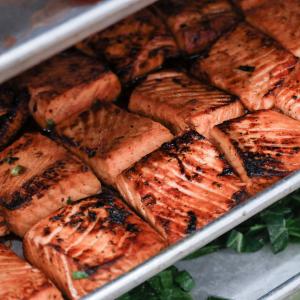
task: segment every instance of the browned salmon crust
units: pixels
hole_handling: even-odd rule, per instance
[[[172,139],[171,133],[162,125],[151,120],[128,112],[112,104],[99,104],[72,120],[68,120],[56,128],[57,139],[73,152],[86,162],[106,184],[114,185],[116,176],[144,156],[158,148],[161,144]]]
[[[274,92],[276,98],[275,107],[279,109],[287,115],[300,121],[300,62],[298,62],[296,66],[294,71],[290,73],[290,74],[286,79],[280,88]]]
[[[0,85],[0,112],[0,151],[4,149],[4,147],[8,145],[16,135],[25,123],[29,115],[28,104],[29,97],[28,93],[26,89],[17,87],[15,83],[12,82],[8,82]]]
[[[297,59],[273,40],[258,31],[245,23],[241,23],[231,32],[226,34],[215,43],[209,52],[207,57],[203,59],[199,58],[193,65],[192,70],[195,75],[202,78],[206,77],[215,85],[238,96],[247,108],[252,111],[262,109],[272,108],[275,100],[273,93],[274,89],[280,85],[284,79],[293,69],[296,63]]]
[[[4,236],[8,234],[9,234],[9,230],[7,224],[7,223],[1,210],[0,211],[0,237]]]
[[[22,237],[28,229],[38,221],[67,203],[70,199],[74,201],[97,193],[101,188],[100,182],[88,167],[67,152],[63,147],[58,145],[54,142],[38,133],[32,133],[24,135],[10,146],[0,153],[0,199],[5,217],[11,231]]]
[[[172,130],[176,135],[180,134],[189,129],[194,129],[206,137],[209,137],[210,129],[215,125],[221,123],[226,120],[235,118],[244,114],[244,109],[240,101],[235,97],[210,86],[202,83],[190,77],[186,74],[182,72],[172,71],[163,71],[149,75],[145,81],[135,89],[130,99],[129,108],[132,111],[154,119],[155,120],[161,122]]]
[[[229,1],[223,0],[206,0],[202,1],[194,0],[163,0],[158,2],[157,6],[158,10],[172,32],[173,33],[180,48],[183,53],[188,55],[200,52],[208,47],[218,38],[238,21],[238,17],[234,11]]]
[[[246,16],[247,21],[254,26],[268,35],[272,37],[282,44],[282,45],[296,56],[300,58],[300,0],[294,0],[257,1],[250,0],[242,2],[242,7]],[[245,2],[251,2],[249,4]]]
[[[85,55],[78,51],[74,50],[70,50],[62,53],[55,56],[22,75],[20,80],[22,84],[28,87],[31,99],[29,105],[31,113],[40,126],[45,127],[50,123],[58,124],[64,120],[87,109],[97,100],[99,101],[110,102],[116,99],[121,90],[121,86],[117,76],[113,73],[99,60]]]
[[[90,37],[78,45],[78,48],[88,53],[98,56],[104,55],[108,62],[113,66],[115,71],[120,77],[122,81],[126,83],[146,74],[162,65],[166,58],[176,56],[178,52],[178,49],[175,41],[160,18],[148,8],[128,17],[116,24],[103,31],[96,34]]]
[[[300,122],[274,111],[268,110],[262,110],[224,123],[215,127],[212,131],[212,136],[223,152],[228,160],[247,185],[248,190],[251,194],[255,194],[293,171],[300,169]]]
[[[137,211],[165,237],[170,244],[202,227],[228,211],[240,201],[244,200],[247,195],[244,190],[242,183],[212,144],[202,136],[195,131],[190,131],[164,145],[158,150],[145,157],[129,169],[117,177],[117,188],[132,207]]]
[[[4,245],[0,243],[0,299],[7,300],[63,300],[63,297],[56,287],[38,270],[34,268],[14,254],[11,250]]]
[[[26,235],[24,241],[25,256],[32,263],[45,272],[70,299],[77,299],[121,275],[156,254],[165,247],[165,243],[158,233],[126,207],[117,197],[110,193],[105,193],[92,197],[75,204],[64,207],[34,226]],[[75,280],[76,272],[84,272],[87,278]]]

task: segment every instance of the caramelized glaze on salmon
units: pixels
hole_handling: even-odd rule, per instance
[[[145,81],[135,89],[130,99],[129,109],[134,112],[150,117],[157,121],[161,122],[172,130],[177,135],[189,129],[195,129],[201,134],[209,138],[209,130],[215,125],[223,122],[223,121],[241,116],[244,112],[244,108],[238,99],[234,96],[229,95],[217,89],[193,79],[183,72],[169,71],[163,71],[149,75]]]
[[[248,22],[257,28],[275,39],[296,56],[300,57],[300,0],[282,0],[270,1],[264,0],[266,1],[257,1],[251,5],[244,3],[242,6]],[[249,2],[248,0],[243,2]]]
[[[48,215],[68,202],[78,200],[97,193],[101,188],[100,182],[88,167],[72,156],[61,146],[38,133],[29,133],[24,135],[10,146],[0,153],[0,199],[3,209],[4,214],[10,229],[19,236],[23,236],[28,229],[38,221]]]
[[[252,111],[262,109],[267,109],[273,107],[275,99],[273,93],[274,89],[280,85],[284,79],[294,67],[297,61],[295,57],[271,39],[245,23],[241,23],[231,32],[226,34],[217,41],[204,59],[200,58],[193,66],[193,72],[196,76],[208,78],[213,84],[238,96],[247,108]]]
[[[293,171],[300,169],[300,122],[274,111],[268,110],[262,110],[216,126],[212,131],[212,136],[225,154],[226,157],[246,184],[250,193],[254,194],[275,182]]]
[[[156,254],[165,247],[165,243],[158,233],[126,207],[119,199],[110,193],[105,193],[92,197],[75,204],[66,206],[38,223],[26,235],[24,241],[25,256],[32,263],[45,272],[70,299],[77,299],[121,275]],[[83,279],[75,279],[79,272],[85,275]]]
[[[165,127],[147,118],[141,117],[135,114],[129,113],[112,104],[99,104],[74,119],[63,122],[56,130],[58,140],[87,163],[103,181],[110,185],[114,184],[116,176],[144,156],[156,149],[163,143],[171,139],[172,135]]]
[[[61,293],[57,289],[40,271],[34,268],[14,254],[11,250],[4,245],[0,243],[0,299],[7,300],[63,300]]]
[[[202,136],[195,131],[190,131],[168,143],[165,143],[160,149],[143,158],[131,168],[123,172],[117,179],[117,188],[130,205],[137,211],[165,237],[170,244],[202,227],[228,211],[240,201],[244,200],[246,196],[242,183],[212,144]]]
[[[104,55],[108,62],[113,66],[115,71],[120,77],[123,82],[128,82],[146,74],[162,65],[166,58],[175,56],[178,52],[177,46],[174,39],[168,31],[160,18],[151,9],[147,8],[132,15],[105,30],[90,37],[78,45],[78,48],[88,53],[98,56]]]
[[[68,118],[81,112],[89,108],[96,100],[110,102],[116,99],[121,90],[120,82],[114,73],[113,73],[100,61],[74,50],[70,50],[57,55],[37,66],[28,72],[24,73],[21,77],[22,84],[28,87],[31,97],[29,105],[31,113],[40,126],[46,127],[49,122],[57,124]]]
[[[184,54],[195,54],[205,49],[209,46],[219,37],[236,23],[238,18],[228,0],[206,0],[202,1],[192,0],[163,0],[158,2],[157,7],[163,19],[167,24],[174,35],[181,50]]]

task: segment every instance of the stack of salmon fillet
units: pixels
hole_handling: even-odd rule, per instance
[[[24,255],[28,262],[18,257],[4,244],[0,244],[0,299],[62,299],[63,295],[69,299],[78,299],[130,270],[169,246],[221,216],[240,203],[296,170],[300,169],[300,41],[300,0],[236,0],[231,3],[225,0],[160,0],[155,4],[86,39],[74,47],[57,55],[0,86],[0,201],[0,232],[2,236],[12,233],[23,239]]]

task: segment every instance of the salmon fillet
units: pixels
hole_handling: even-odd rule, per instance
[[[75,204],[66,206],[38,223],[26,234],[24,241],[24,249],[26,258],[45,273],[70,299],[78,299],[86,294],[123,274],[156,254],[165,247],[165,243],[158,233],[126,207],[116,196],[109,192],[89,198]],[[78,276],[83,274],[84,279],[78,279]]]
[[[242,5],[247,21],[254,26],[279,42],[287,49],[296,56],[300,57],[300,0],[277,0],[275,1],[256,1],[257,3],[250,5]]]
[[[55,56],[22,75],[20,80],[24,86],[28,87],[30,94],[30,100],[29,107],[32,114],[38,124],[44,128],[51,124],[57,124],[68,118],[81,112],[89,108],[96,100],[110,102],[116,99],[121,90],[120,83],[116,75],[109,70],[102,62],[74,50],[69,50]]]
[[[178,54],[178,49],[174,39],[168,31],[160,18],[151,9],[147,8],[132,15],[105,30],[98,33],[88,38],[77,46],[77,47],[87,53],[98,56],[104,55],[108,62],[113,66],[115,71],[120,77],[124,84],[136,79],[161,66],[167,58],[172,57]]]
[[[27,90],[19,87],[11,81],[5,83],[0,85],[0,151],[4,149],[13,139],[20,130],[25,123],[29,115],[28,104],[29,96]]]
[[[219,39],[210,50],[207,57],[203,59],[198,59],[194,64],[192,70],[195,75],[199,77],[206,77],[215,85],[238,96],[247,108],[252,111],[262,109],[267,109],[273,107],[275,99],[272,91],[281,84],[283,80],[290,72],[294,67],[297,61],[295,57],[271,39],[245,23],[241,23],[232,32],[228,33]]]
[[[9,147],[0,153],[0,199],[5,217],[11,231],[22,237],[28,229],[38,221],[70,201],[75,201],[97,193],[101,188],[100,182],[88,167],[72,156],[61,146],[38,133],[27,133]]]
[[[209,137],[210,129],[215,125],[229,119],[235,118],[244,114],[244,108],[238,99],[234,96],[229,95],[217,89],[202,83],[190,77],[186,74],[182,72],[172,71],[163,71],[149,75],[145,81],[135,89],[130,99],[129,108],[132,111],[154,119],[155,120],[161,122],[168,127],[177,135],[178,135],[189,129],[194,129],[204,136]]]
[[[8,248],[4,245],[0,243],[0,299],[7,300],[63,300],[61,293],[57,289],[42,273],[17,256]]]
[[[100,104],[83,113],[77,118],[63,122],[56,130],[57,140],[61,142],[71,151],[77,155],[87,163],[104,182],[110,185],[114,185],[116,176],[144,156],[158,148],[161,144],[171,139],[172,135],[165,127],[147,118],[141,117],[135,114],[129,113],[112,104]]]
[[[300,62],[298,62],[294,71],[290,73],[290,74],[286,79],[280,88],[274,92],[276,98],[275,107],[279,109],[287,115],[300,121]]]
[[[2,211],[0,209],[0,237],[7,235],[9,232],[9,230],[5,219]]]
[[[249,193],[254,194],[294,171],[300,169],[300,122],[274,111],[268,110],[262,110],[224,123],[215,127],[211,132],[214,139],[224,153],[229,162],[247,185]]]
[[[238,18],[229,2],[225,0],[206,0],[202,1],[192,0],[163,0],[158,2],[157,7],[163,19],[166,23],[175,37],[181,51],[185,54],[191,55],[206,49],[210,45],[225,32],[229,29],[237,22]]]
[[[171,244],[200,228],[227,212],[240,201],[244,200],[247,196],[242,183],[212,144],[202,136],[195,131],[190,131],[170,142],[166,143],[158,150],[145,157],[129,169],[120,174],[117,179],[117,187],[128,203],[162,234],[165,239]]]

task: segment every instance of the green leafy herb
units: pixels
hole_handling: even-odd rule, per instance
[[[55,123],[53,119],[47,119],[46,122],[46,128],[49,130],[51,130],[55,128]]]
[[[9,157],[4,158],[3,161],[4,162],[10,164],[12,164],[16,161],[20,159],[17,157],[7,156]]]
[[[72,273],[72,279],[76,280],[85,279],[89,277],[87,273],[84,271],[76,271]]]
[[[255,70],[255,66],[243,65],[242,65],[237,68],[240,70],[246,72],[254,72]]]
[[[195,286],[195,282],[191,275],[186,271],[181,271],[176,275],[174,281],[178,284],[180,288],[187,292],[190,292]]]
[[[229,299],[216,296],[209,296],[208,295],[207,300],[229,300]]]
[[[211,244],[206,246],[205,246],[196,251],[184,258],[184,260],[189,260],[197,258],[201,256],[209,254],[221,249],[222,247],[221,245],[217,244]]]
[[[65,202],[69,205],[73,204],[73,201],[70,196],[67,198],[67,202]]]
[[[12,176],[18,176],[24,173],[26,169],[25,167],[20,165],[16,165],[16,166],[12,168],[10,172]]]

